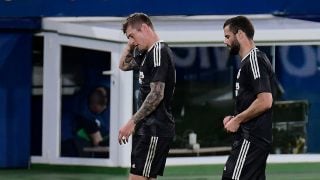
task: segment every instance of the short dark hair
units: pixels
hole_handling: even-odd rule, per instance
[[[90,93],[89,98],[89,105],[93,104],[97,104],[103,106],[107,106],[109,102],[108,100],[109,96],[109,90],[107,88],[103,87],[97,87]]]
[[[139,29],[144,22],[146,24],[154,30],[153,25],[148,15],[147,15],[143,13],[134,13],[132,14],[126,18],[125,22],[122,25],[122,30],[124,34],[126,33],[128,26],[133,26],[131,27]]]
[[[237,30],[242,30],[246,34],[249,39],[253,39],[254,35],[254,30],[255,32],[253,25],[249,19],[247,17],[243,16],[235,16],[237,17],[230,18],[226,20],[223,26],[223,28],[224,28],[229,25],[229,30],[235,34],[239,31]]]

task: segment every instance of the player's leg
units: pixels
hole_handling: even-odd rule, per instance
[[[266,161],[268,154],[262,153],[258,153],[256,154],[260,154],[253,158],[254,160],[250,163],[252,164],[247,166],[251,167],[250,170],[251,171],[248,171],[242,175],[240,176],[247,179],[262,180],[266,180],[266,176],[265,172],[266,166]],[[259,149],[258,149],[259,151],[261,150]]]
[[[234,169],[235,171],[235,165],[236,167],[237,160],[239,156],[242,144],[243,139],[241,140],[235,140],[232,145],[232,150],[231,148],[230,154],[224,167],[222,176],[222,180],[232,180]]]
[[[162,175],[165,165],[166,160],[169,150],[169,146],[173,138],[168,138],[144,136],[134,135],[132,143],[131,163],[130,176],[133,178],[137,178],[144,177],[148,179],[156,179],[157,175]]]
[[[148,178],[141,176],[133,174],[130,174],[129,176],[129,180],[148,180]]]
[[[233,180],[231,178],[223,177],[222,176],[222,180]]]
[[[224,179],[231,178],[229,179],[258,180],[264,180],[265,178],[266,159],[267,159],[269,153],[267,149],[261,148],[261,146],[258,146],[245,139],[239,142],[235,142],[232,148],[232,150],[224,169],[223,176]]]
[[[156,178],[147,178],[145,177],[132,174],[129,175],[129,180],[156,180]]]
[[[240,179],[244,179],[265,180],[266,178],[265,171],[267,158],[269,154],[269,150],[265,144],[261,145],[262,144],[251,143],[250,146],[246,159],[244,163],[242,172],[240,176]]]

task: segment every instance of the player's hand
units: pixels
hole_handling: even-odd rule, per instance
[[[120,128],[118,137],[118,141],[120,145],[128,143],[128,140],[130,136],[133,132],[135,127],[135,125],[132,119],[130,119],[124,126]]]
[[[127,47],[126,47],[129,53],[132,54],[136,46],[132,43],[130,41],[127,43]]]
[[[230,116],[226,116],[223,120],[223,125],[225,126],[227,123],[228,122],[235,116],[228,115]]]
[[[239,128],[240,127],[240,123],[239,123],[240,121],[236,118],[238,118],[236,115],[235,117],[231,117],[231,118],[224,126],[227,132],[232,132],[232,133],[236,132]]]

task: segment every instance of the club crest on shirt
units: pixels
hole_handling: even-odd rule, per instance
[[[139,83],[142,84],[144,77],[144,73],[141,71],[139,71]]]

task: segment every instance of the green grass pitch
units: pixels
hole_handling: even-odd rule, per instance
[[[120,168],[87,167],[81,166],[64,166],[42,165],[32,165],[30,169],[0,169],[0,179],[7,180],[127,180],[128,169]],[[289,164],[268,164],[266,173],[267,175],[267,179],[274,180],[320,180],[320,163],[291,163]],[[223,165],[199,165],[197,166],[170,166],[166,167],[164,176],[157,179],[161,180],[220,180],[223,167]]]

